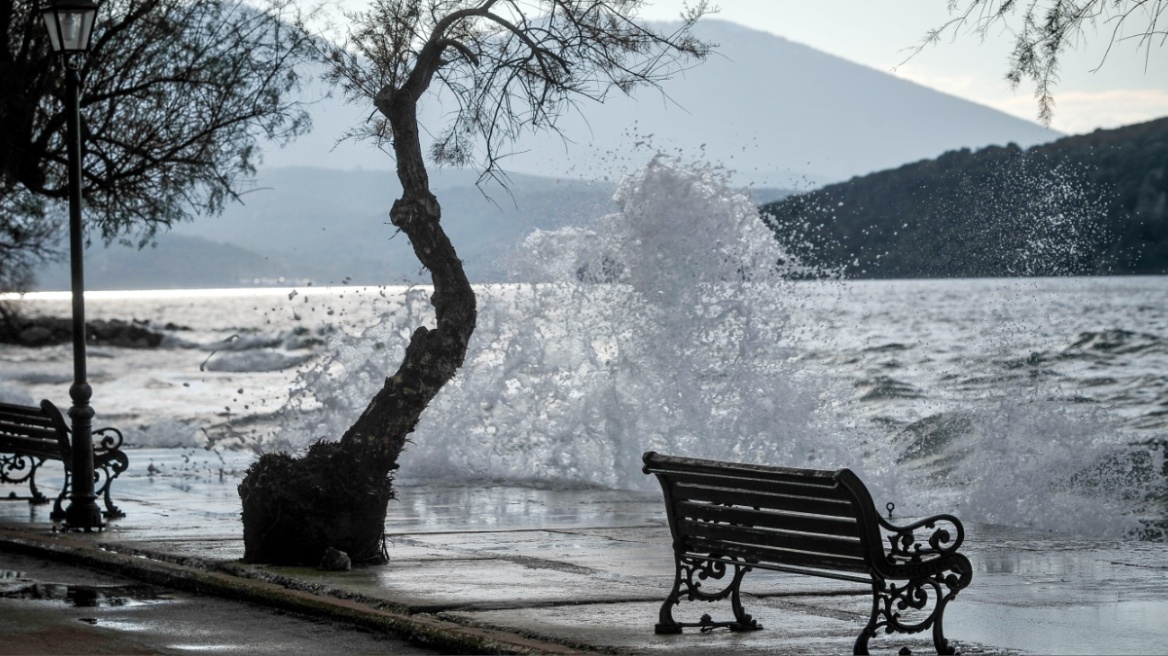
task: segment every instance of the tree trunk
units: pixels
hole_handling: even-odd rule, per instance
[[[411,94],[384,92],[377,97],[377,107],[388,117],[393,130],[398,175],[404,192],[390,211],[391,222],[407,236],[419,260],[432,274],[436,327],[418,327],[412,335],[400,367],[385,383],[358,419],[337,442],[317,442],[301,459],[281,454],[264,454],[249,468],[238,489],[243,503],[245,561],[316,566],[328,546],[347,552],[354,563],[385,562],[384,525],[387,503],[393,496],[391,475],[406,441],[427,405],[462,365],[476,321],[475,297],[455,250],[440,225],[441,209],[429,186],[418,134],[416,103]]]

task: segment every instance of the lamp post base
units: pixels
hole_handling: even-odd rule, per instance
[[[83,530],[88,532],[94,529],[101,530],[104,526],[101,509],[97,504],[95,499],[89,499],[87,503],[80,500],[72,500],[69,506],[65,509],[64,528],[68,530]]]

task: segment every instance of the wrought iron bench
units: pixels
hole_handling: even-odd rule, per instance
[[[680,633],[683,627],[700,627],[703,632],[720,626],[743,632],[763,628],[743,609],[739,588],[745,574],[755,568],[796,573],[871,584],[872,606],[870,618],[854,644],[854,654],[868,654],[868,641],[880,631],[914,633],[932,628],[934,644],[939,654],[955,653],[942,631],[942,616],[947,603],[972,581],[970,560],[956,552],[964,540],[964,528],[955,516],[944,514],[896,527],[880,516],[865,485],[848,468],[831,471],[742,464],[668,456],[647,451],[643,457],[645,474],[655,474],[663,488],[676,565],[673,587],[662,606],[656,630],[658,634]],[[714,622],[707,613],[696,623],[676,622],[671,614],[682,598],[712,602],[730,598],[734,621]],[[702,583],[725,578],[732,568],[732,575],[724,589],[708,593]]]
[[[20,484],[29,483],[30,496],[18,496],[14,491],[8,494],[9,499],[26,499],[33,504],[46,503],[50,500],[37,487],[36,474],[47,460],[55,460],[63,463],[65,475],[62,487],[55,500],[51,517],[55,520],[64,519],[62,503],[68,494],[72,472],[72,449],[69,437],[69,429],[60,411],[49,400],[43,400],[39,407],[0,403],[0,483]],[[124,437],[116,428],[108,427],[94,430],[94,451],[95,492],[103,498],[106,509],[104,513],[107,518],[123,517],[124,513],[111,502],[110,489],[111,481],[128,468],[128,457],[121,449]]]

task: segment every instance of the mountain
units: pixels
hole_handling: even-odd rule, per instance
[[[1016,145],[952,151],[936,158],[853,179],[764,206],[764,215],[780,240],[804,262],[854,278],[917,278],[922,277],[1116,274],[1168,274],[1168,117],[1145,123],[1066,138],[1026,150]]]
[[[658,150],[736,170],[738,184],[803,189],[935,156],[949,150],[1015,143],[1027,146],[1050,141],[1061,135],[1037,125],[773,35],[728,22],[702,19],[695,29],[697,35],[720,45],[708,60],[663,83],[661,91],[640,88],[632,98],[616,93],[604,104],[584,102],[560,121],[569,142],[548,134],[522,140],[503,164],[509,171],[543,176],[612,181],[641,166]],[[338,138],[371,113],[372,107],[345,106],[337,98],[324,98],[313,108],[314,132],[285,149],[265,153],[269,167],[391,168],[391,158],[367,143],[335,143]],[[422,123],[435,133],[447,108],[439,96],[431,96],[422,103]]]
[[[644,165],[659,150],[737,171],[736,180],[762,201],[786,195],[785,189],[801,189],[937,155],[950,149],[1013,142],[1028,145],[1050,141],[1058,134],[1007,115],[844,60],[782,38],[727,22],[702,20],[696,32],[720,46],[709,60],[664,83],[662,91],[640,90],[635,98],[618,96],[603,104],[581,104],[580,113],[566,115],[562,126],[571,143],[549,135],[521,141],[501,164],[512,173],[509,192],[488,186],[488,198],[474,186],[475,173],[445,170],[433,172],[434,188],[443,206],[444,224],[474,281],[499,280],[507,268],[501,258],[530,230],[581,223],[611,210],[612,185],[625,173]],[[399,189],[389,155],[368,144],[335,141],[368,115],[370,109],[346,105],[318,85],[311,91],[315,131],[282,150],[267,150],[257,189],[219,216],[182,224],[158,238],[158,246],[140,253],[121,247],[89,250],[86,283],[91,288],[214,286],[311,280],[318,284],[353,282],[378,284],[426,280],[404,238],[395,236],[386,216]],[[69,281],[64,264],[38,272],[42,289],[66,289]],[[422,124],[441,125],[442,98],[431,96],[422,103]]]
[[[231,287],[245,285],[314,284],[388,284],[428,281],[403,235],[398,237],[388,221],[388,211],[401,189],[390,172],[292,168],[263,171],[256,190],[244,195],[244,203],[231,206],[221,215],[178,225],[141,251],[117,245],[91,248],[86,253],[87,289],[195,287]],[[475,282],[506,278],[505,256],[534,228],[552,229],[569,224],[581,223],[614,210],[611,185],[517,175],[511,177],[509,193],[495,185],[478,188],[473,173],[440,171],[432,176],[432,186],[443,205],[443,224]],[[38,272],[39,289],[68,289],[68,263],[61,262]]]
[[[289,168],[262,171],[255,190],[243,196],[243,204],[230,205],[222,215],[177,225],[169,233],[158,235],[155,245],[139,250],[118,245],[90,247],[85,255],[87,289],[116,289],[222,287],[298,284],[397,284],[429,281],[403,235],[398,237],[388,220],[388,211],[401,189],[392,172]],[[443,206],[443,225],[459,253],[472,282],[508,280],[508,256],[532,229],[552,230],[567,225],[581,225],[615,210],[612,184],[517,175],[510,176],[507,190],[494,183],[476,187],[477,175],[462,171],[437,170],[431,175],[432,188]],[[39,290],[64,290],[69,288],[68,262],[59,262],[37,272]],[[780,198],[791,192],[775,189],[754,189],[754,197],[760,202]]]
[[[269,261],[259,254],[237,246],[178,234],[171,234],[162,237],[156,245],[140,250],[119,246],[91,248],[87,250],[84,263],[87,289],[104,290],[155,288],[217,288],[238,286],[243,279],[276,279],[289,272],[282,269],[281,263]],[[68,259],[48,266],[37,272],[37,287],[42,290],[68,290],[70,282]]]

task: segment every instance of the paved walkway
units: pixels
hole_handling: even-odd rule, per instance
[[[239,454],[223,462],[207,451],[134,450],[131,470],[115,483],[116,501],[128,515],[99,533],[52,533],[48,506],[31,508],[22,502],[0,502],[0,551],[56,559],[194,593],[205,593],[360,626],[377,633],[388,633],[440,652],[492,651],[518,653],[589,651],[627,653],[846,654],[866,620],[870,600],[865,587],[756,570],[744,582],[744,604],[766,629],[751,633],[689,632],[679,636],[656,636],[652,627],[674,573],[660,496],[602,490],[561,490],[482,485],[402,484],[386,523],[392,539],[389,565],[344,573],[244,565],[235,472],[248,460]],[[946,633],[963,653],[1168,653],[1168,544],[1077,540],[969,525],[965,552],[974,564],[974,582],[947,608]],[[873,639],[873,653],[896,653],[905,645],[917,654],[932,652],[927,635]],[[217,628],[226,607],[200,596],[202,605],[189,608]],[[333,651],[399,651],[390,643],[345,648],[338,641]],[[684,602],[680,613],[701,614],[714,606]],[[244,640],[224,625],[220,647]],[[181,639],[162,635],[155,644],[179,650]],[[101,621],[93,626],[113,630],[150,630]],[[55,568],[34,575],[40,583],[52,583]]]
[[[350,626],[297,615],[277,609],[143,583],[126,576],[72,566],[38,556],[0,551],[0,654],[236,654],[241,653],[280,656],[388,653],[407,655],[434,653],[389,634],[355,630]]]

